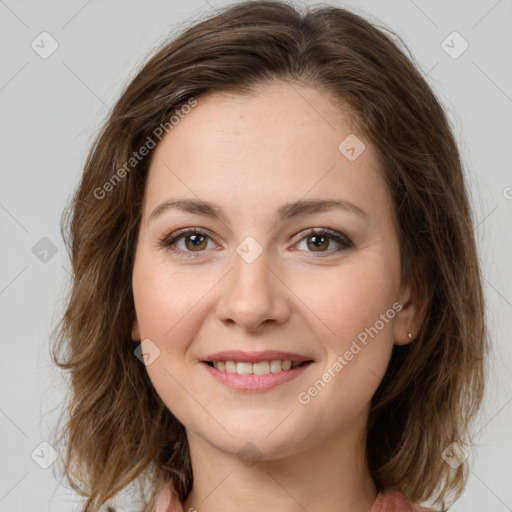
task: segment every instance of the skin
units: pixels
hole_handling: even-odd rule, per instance
[[[393,345],[409,343],[408,333],[416,334],[423,316],[407,283],[401,282],[399,242],[390,200],[376,153],[369,141],[356,131],[341,106],[332,97],[313,88],[273,81],[250,96],[214,92],[198,98],[198,103],[154,149],[147,182],[132,279],[136,313],[131,334],[134,341],[150,339],[161,352],[146,368],[154,388],[171,412],[184,424],[188,437],[194,475],[193,488],[182,508],[203,511],[339,511],[369,511],[378,494],[365,460],[365,431],[370,401],[387,368]],[[245,392],[227,388],[212,378],[201,362],[210,353],[229,349],[252,351],[275,349],[304,354],[315,362],[296,379],[264,392]],[[403,307],[308,404],[298,403],[297,394],[306,390],[349,348],[357,335],[376,322],[396,301]],[[277,222],[276,209],[286,202],[312,198],[348,200],[366,212],[366,218],[347,210],[334,209]],[[222,205],[227,220],[223,221],[171,208],[148,223],[149,214],[163,201],[173,198],[198,198]],[[159,240],[186,227],[202,228],[210,233],[197,250],[186,235],[173,246],[196,257],[188,258],[158,244]],[[341,245],[332,238],[314,244],[308,228],[328,228],[349,238],[354,247],[336,252]],[[353,132],[367,147],[357,159],[351,162],[337,147]],[[263,252],[249,264],[235,250],[248,235],[255,239]],[[255,465],[247,465],[236,453],[249,442],[257,448],[260,458]]]

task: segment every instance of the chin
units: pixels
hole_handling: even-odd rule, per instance
[[[231,436],[223,430],[223,435],[212,437],[211,431],[200,436],[212,446],[221,451],[239,458],[249,465],[261,460],[274,460],[283,458],[304,450],[306,441],[298,436],[298,431],[290,424],[289,426],[293,432],[289,432],[281,426],[276,427],[283,419],[282,415],[278,421],[265,424],[253,424],[247,425],[240,424],[234,429],[230,424],[229,432]]]

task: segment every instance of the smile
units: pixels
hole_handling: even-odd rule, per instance
[[[282,371],[286,371],[300,366],[307,362],[293,362],[290,360],[273,360],[269,361],[261,361],[256,363],[237,361],[226,361],[206,362],[211,366],[220,371],[230,373],[236,373],[240,375],[254,374],[257,375],[266,375],[272,373],[278,373]]]
[[[265,391],[279,386],[296,378],[306,371],[313,364],[312,360],[292,363],[291,360],[270,360],[268,361],[261,361],[254,363],[239,361],[218,361],[214,362],[208,361],[202,361],[201,364],[210,375],[218,382],[229,388],[241,391],[248,392]]]

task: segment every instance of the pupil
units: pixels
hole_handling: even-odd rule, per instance
[[[314,235],[310,237],[313,242],[312,242],[316,248],[318,248],[320,247],[318,244],[320,240],[324,241],[325,243],[325,237],[316,235]],[[321,246],[322,242],[320,242],[320,244]]]
[[[188,238],[192,243],[193,244],[192,246],[196,248],[200,247],[200,246],[203,241],[202,239],[204,238],[203,235],[189,235]]]

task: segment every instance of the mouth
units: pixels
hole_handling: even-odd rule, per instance
[[[293,361],[289,359],[283,360],[273,359],[275,360],[265,360],[253,363],[246,361],[221,360],[215,361],[202,361],[207,365],[221,372],[242,375],[262,375],[275,374],[283,372],[287,372],[314,362],[311,360],[297,361]]]
[[[249,352],[241,350],[226,350],[209,354],[200,363],[213,379],[227,387],[240,391],[249,392],[262,391],[277,387],[296,378],[307,370],[315,361],[308,356],[287,351],[273,350],[253,351]]]
[[[289,360],[272,360],[258,361],[255,363],[244,361],[220,360],[216,361],[201,361],[201,364],[209,375],[217,382],[228,388],[240,392],[246,393],[267,391],[280,386],[297,378],[304,373],[308,372],[308,368],[315,362],[312,360],[294,361]]]

